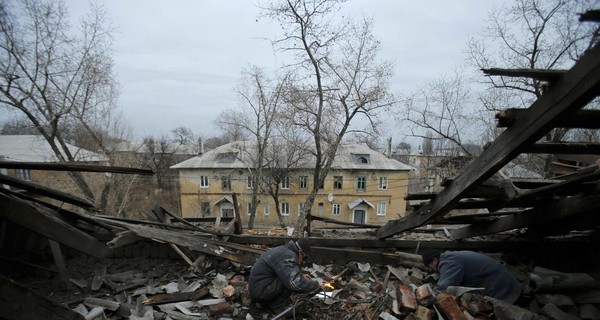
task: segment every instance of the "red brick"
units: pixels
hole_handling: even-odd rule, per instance
[[[208,312],[209,316],[219,316],[225,314],[231,313],[233,310],[233,308],[231,304],[227,302],[217,304],[209,306],[209,310]]]
[[[420,305],[425,306],[432,305],[435,301],[435,297],[433,296],[431,288],[429,284],[425,284],[425,285],[420,286],[415,289],[415,295],[416,299],[419,304]]]
[[[456,296],[443,292],[437,295],[435,304],[438,309],[445,315],[447,319],[452,320],[468,320],[466,316],[463,313],[461,309],[456,300]]]
[[[416,310],[417,306],[416,300],[413,291],[412,287],[408,285],[400,284],[397,289],[397,297],[401,312],[412,312]]]

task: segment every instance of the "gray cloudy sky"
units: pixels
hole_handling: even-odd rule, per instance
[[[171,129],[180,126],[189,127],[197,134],[207,137],[218,135],[213,122],[220,110],[235,107],[238,101],[233,89],[243,69],[252,65],[275,69],[279,63],[267,39],[278,38],[279,27],[268,20],[259,18],[260,11],[255,1],[235,0],[177,0],[169,1],[147,0],[105,0],[99,2],[103,4],[113,25],[117,28],[114,34],[114,58],[116,75],[121,87],[119,103],[136,136],[168,134]],[[344,16],[355,17],[365,15],[374,18],[375,33],[381,42],[380,58],[396,63],[392,87],[393,92],[406,93],[450,71],[465,60],[464,49],[467,40],[483,30],[488,11],[495,5],[500,5],[500,1],[463,0],[456,1],[350,0],[345,5]],[[86,1],[67,0],[67,4],[74,19],[88,11]],[[401,133],[395,131],[394,142],[402,140]]]

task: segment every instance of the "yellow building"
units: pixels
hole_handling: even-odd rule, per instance
[[[313,215],[346,222],[381,225],[391,219],[396,219],[405,215],[406,205],[404,198],[407,192],[409,173],[413,168],[366,147],[352,144],[340,146],[332,167],[328,174],[322,187],[318,193],[311,211]],[[252,142],[236,141],[170,167],[179,171],[182,216],[185,218],[227,216],[234,216],[233,194],[236,195],[240,216],[244,226],[247,222],[253,189],[251,172],[255,171],[250,164],[254,148]],[[296,166],[281,180],[278,200],[284,221],[288,226],[295,221],[304,203],[312,188],[312,168],[315,161],[310,162],[311,155],[307,154],[302,165]],[[256,212],[254,226],[278,226],[279,222],[272,196],[261,191],[258,195],[259,202]]]

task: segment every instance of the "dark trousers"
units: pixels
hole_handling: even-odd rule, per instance
[[[286,307],[289,300],[291,296],[292,292],[286,288],[280,280],[277,277],[272,283],[268,285],[260,295],[255,297],[251,296],[251,299],[262,304],[268,308],[276,312],[283,311],[282,309]]]

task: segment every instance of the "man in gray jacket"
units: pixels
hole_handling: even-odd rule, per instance
[[[286,307],[293,292],[302,293],[316,292],[320,287],[319,281],[312,280],[306,275],[302,274],[300,266],[306,255],[310,253],[310,244],[307,238],[301,238],[296,241],[290,241],[286,244],[273,248],[262,254],[252,268],[249,277],[249,295],[252,300],[262,304],[276,314],[282,312]]]
[[[427,250],[422,255],[424,264],[428,268],[429,272],[438,272],[439,278],[434,289],[437,292],[446,290],[448,286],[456,286],[484,288],[483,294],[509,303],[515,303],[521,294],[522,290],[522,285],[514,276],[511,272],[507,270],[503,264],[482,253],[470,251],[448,251],[444,252],[437,250]]]

